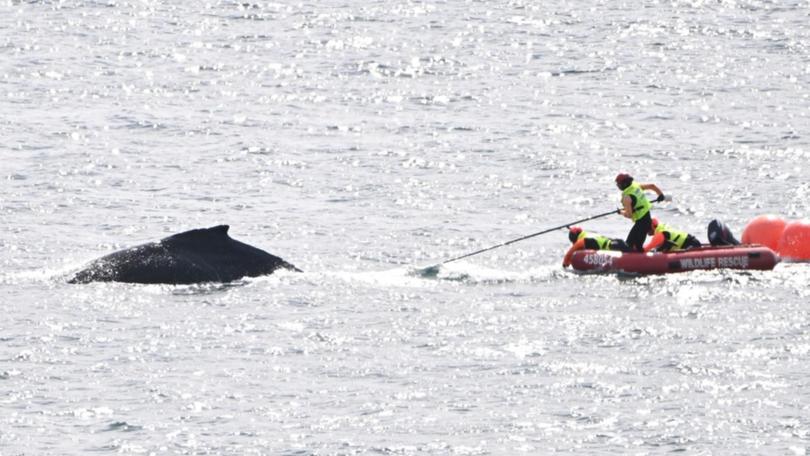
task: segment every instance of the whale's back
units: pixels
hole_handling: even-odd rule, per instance
[[[228,225],[221,225],[210,228],[191,230],[165,238],[160,241],[141,245],[109,254],[94,261],[70,279],[70,283],[86,283],[96,281],[110,281],[151,284],[188,284],[204,282],[228,282],[244,277],[253,277],[269,274],[280,268],[299,270],[280,258],[252,246],[232,239],[228,234]]]

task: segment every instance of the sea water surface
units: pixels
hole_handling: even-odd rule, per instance
[[[655,207],[655,215],[706,240],[707,222],[718,217],[739,235],[749,219],[768,212],[793,219],[807,217],[810,204],[810,2],[804,1],[369,1],[0,1],[0,455],[127,454],[247,455],[454,454],[807,454],[810,442],[810,265],[786,262],[767,272],[712,271],[650,277],[580,276],[560,267],[568,242],[562,230],[446,265],[435,279],[414,274],[414,269],[618,207],[619,196],[612,179],[620,170],[657,185],[674,200]],[[115,284],[68,285],[64,278],[98,255],[182,231],[228,223],[233,237],[283,257],[303,270],[225,284],[158,286]],[[624,238],[630,223],[614,215],[585,224],[586,229]]]

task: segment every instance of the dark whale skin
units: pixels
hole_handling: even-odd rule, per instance
[[[255,277],[270,274],[279,269],[300,270],[284,260],[269,253],[233,239],[228,234],[229,225],[220,225],[215,227],[192,230],[173,235],[156,242],[144,244],[118,251],[95,260],[73,275],[67,282],[77,284],[96,282],[120,282],[150,284],[191,284],[209,282],[230,282],[245,277]]]

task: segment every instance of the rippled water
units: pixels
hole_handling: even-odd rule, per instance
[[[807,1],[485,2],[133,2],[113,1],[6,1],[0,5],[0,205],[3,233],[0,237],[0,454],[544,454],[556,452],[599,454],[806,454],[810,440],[810,329],[808,264],[782,264],[767,272],[698,272],[650,278],[574,275],[559,266],[568,243],[561,231],[445,266],[434,280],[411,274],[413,269],[607,210],[619,204],[612,178],[620,170],[657,184],[674,200],[656,209],[656,215],[705,239],[705,225],[716,216],[740,233],[748,219],[766,212],[797,219],[808,215],[810,139],[810,5]],[[183,287],[113,284],[67,285],[63,277],[94,257],[179,231],[228,223],[233,237],[283,257],[304,270],[230,284]],[[586,225],[606,235],[623,237],[630,226],[617,216]]]

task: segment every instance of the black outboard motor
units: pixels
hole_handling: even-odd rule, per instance
[[[709,241],[712,246],[717,246],[740,245],[740,243],[731,232],[727,225],[714,218],[708,225],[708,237]]]

